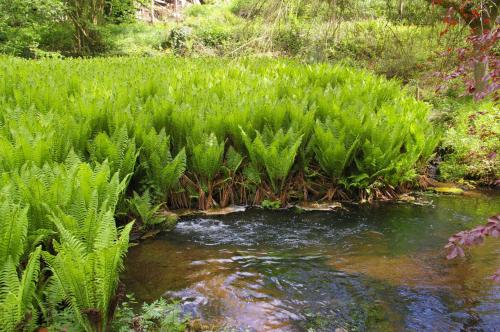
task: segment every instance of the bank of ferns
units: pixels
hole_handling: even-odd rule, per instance
[[[279,201],[283,206],[292,201],[355,198],[394,192],[400,185],[410,183],[436,146],[437,138],[428,120],[428,105],[410,98],[400,85],[365,72],[323,64],[303,65],[293,62],[268,60],[164,59],[114,59],[26,61],[0,58],[0,207],[11,212],[1,215],[2,233],[12,228],[17,250],[4,238],[0,238],[1,273],[0,308],[16,313],[0,329],[6,330],[24,324],[50,321],[50,310],[38,310],[40,305],[55,308],[64,304],[70,308],[81,328],[90,331],[107,329],[116,303],[115,292],[131,225],[118,231],[114,219],[117,208],[126,213],[126,195],[147,195],[147,206],[164,203],[167,208],[208,208],[233,204],[258,204],[265,199]],[[38,277],[40,256],[49,280],[46,287],[51,296],[35,296],[32,285]]]

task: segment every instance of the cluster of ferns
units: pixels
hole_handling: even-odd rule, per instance
[[[85,331],[108,331],[117,302],[117,289],[132,225],[125,220],[116,221],[117,215],[135,215],[141,224],[158,223],[157,209],[224,207],[231,204],[259,204],[264,200],[278,201],[283,206],[292,201],[337,199],[377,193],[411,183],[435,149],[438,138],[428,118],[429,106],[416,100],[395,81],[388,81],[364,71],[324,64],[306,65],[284,60],[243,59],[231,61],[222,59],[129,58],[48,60],[33,61],[5,58],[0,60],[0,224],[0,330],[7,331],[48,324],[59,309],[69,310],[77,324]]]

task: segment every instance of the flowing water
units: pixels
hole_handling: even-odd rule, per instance
[[[490,239],[484,245],[472,250],[466,258],[446,261],[443,247],[452,233],[484,223],[487,217],[500,211],[500,194],[484,195],[426,197],[432,204],[386,203],[370,206],[347,206],[347,210],[324,212],[265,211],[257,209],[220,217],[195,217],[181,221],[173,232],[131,248],[127,260],[127,268],[123,277],[128,291],[133,292],[139,301],[151,301],[161,297],[179,300],[185,313],[206,323],[244,331],[334,331],[341,328],[350,331],[500,331],[500,286],[487,279],[500,265],[500,240]]]

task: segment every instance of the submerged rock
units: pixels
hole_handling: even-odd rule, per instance
[[[155,230],[148,231],[142,235],[140,239],[143,240],[144,240],[156,237],[160,232],[161,231],[157,229]]]
[[[439,193],[456,194],[463,194],[464,192],[464,190],[456,187],[436,187],[431,189]]]
[[[320,203],[316,202],[302,202],[298,204],[294,207],[296,208],[303,211],[329,211],[338,209],[342,209],[344,208],[341,203],[337,202]]]
[[[398,196],[397,200],[399,201],[406,202],[413,202],[417,199],[413,196],[405,193]]]
[[[224,208],[212,208],[207,210],[203,210],[185,209],[175,210],[175,214],[180,217],[186,217],[199,215],[212,216],[219,216],[246,211],[246,206],[229,206]]]
[[[221,208],[215,208],[209,209],[205,211],[201,211],[202,214],[209,216],[225,215],[233,213],[242,212],[246,211],[246,206],[227,206],[229,207]]]

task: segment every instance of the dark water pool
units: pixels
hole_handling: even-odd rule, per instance
[[[183,311],[208,323],[244,331],[334,331],[342,328],[348,331],[500,331],[500,286],[487,279],[500,265],[500,241],[492,239],[482,246],[473,250],[467,258],[446,262],[443,247],[451,233],[485,222],[487,217],[500,211],[500,195],[490,193],[486,195],[426,197],[433,204],[422,206],[408,204],[386,203],[368,207],[348,206],[348,211],[295,213],[291,211],[269,211],[255,210],[219,217],[200,217],[181,221],[174,232],[130,249],[123,278],[129,291],[142,301],[151,301],[163,296],[180,300]]]

